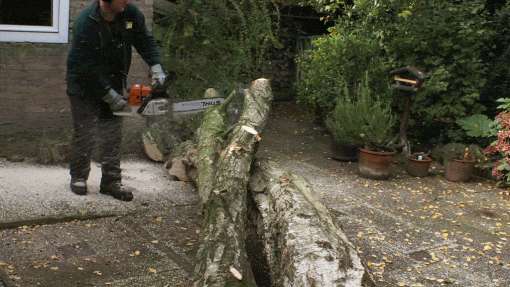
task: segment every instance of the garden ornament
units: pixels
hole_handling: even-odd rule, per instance
[[[410,144],[407,138],[407,130],[410,112],[411,102],[411,98],[419,91],[423,84],[425,79],[425,73],[415,67],[409,66],[399,68],[391,71],[390,74],[393,78],[392,88],[402,93],[404,97],[404,105],[403,112],[400,119],[399,146],[402,147],[402,152],[407,156],[409,156],[411,152]]]

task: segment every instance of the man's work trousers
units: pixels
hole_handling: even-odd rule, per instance
[[[104,183],[121,180],[120,157],[120,150],[122,134],[122,118],[114,115],[107,104],[101,101],[91,100],[79,95],[69,95],[70,100],[74,131],[71,150],[70,173],[72,179],[78,179],[87,180],[90,172],[90,167],[92,151],[97,137],[99,150],[99,159],[101,163],[102,177],[101,181]]]

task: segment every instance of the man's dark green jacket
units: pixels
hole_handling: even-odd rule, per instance
[[[122,89],[131,64],[132,45],[138,52],[149,66],[160,64],[160,55],[155,40],[146,27],[144,15],[134,4],[128,4],[124,12],[116,16],[114,22],[108,23],[101,17],[98,0],[82,11],[74,23],[72,43],[67,62],[68,95],[84,95],[88,97],[101,98],[111,88],[118,90]]]

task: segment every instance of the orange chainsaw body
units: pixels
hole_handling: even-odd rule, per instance
[[[143,102],[143,98],[146,97],[150,96],[152,92],[152,88],[149,86],[137,84],[131,85],[128,102],[129,106],[141,106]]]

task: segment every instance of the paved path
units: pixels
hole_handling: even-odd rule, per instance
[[[33,222],[37,223],[110,216],[132,213],[155,203],[164,205],[187,204],[192,203],[197,199],[189,186],[183,183],[170,181],[162,165],[143,161],[133,161],[123,162],[123,183],[136,189],[134,201],[128,203],[119,201],[99,193],[100,170],[94,163],[89,181],[89,194],[85,196],[76,196],[70,192],[68,170],[58,166],[51,167],[24,163],[12,163],[5,161],[0,161],[0,227],[21,225]]]
[[[447,182],[438,170],[433,176],[421,179],[409,177],[398,168],[395,172],[396,176],[387,182],[362,179],[356,173],[356,164],[335,162],[329,158],[328,139],[322,131],[302,119],[276,110],[261,143],[259,156],[270,157],[280,163],[282,167],[307,178],[313,185],[317,196],[327,205],[350,239],[356,244],[380,286],[407,286],[510,287],[510,202],[504,191],[494,187],[494,183],[480,180],[461,184]],[[90,195],[86,197],[73,196],[67,189],[68,177],[65,168],[0,162],[0,222],[5,225],[42,220],[95,217],[94,219],[64,222],[56,224],[23,226],[0,230],[0,278],[4,278],[9,286],[31,287],[122,286],[189,286],[194,254],[197,247],[200,219],[195,194],[187,185],[167,180],[160,165],[142,162],[124,162],[126,183],[138,189],[134,202],[123,203],[97,193],[97,168],[93,172]],[[123,216],[95,218],[113,215]]]
[[[330,156],[330,139],[321,128],[316,127],[298,111],[293,114],[288,106],[279,111],[277,107],[273,112],[274,117],[264,135],[259,154],[280,162],[283,168],[303,176],[311,182],[317,195],[336,217],[350,239],[356,245],[381,286],[412,286],[505,287],[510,286],[510,198],[507,191],[496,188],[494,182],[476,179],[468,183],[452,183],[445,180],[440,167],[436,165],[432,176],[420,179],[408,176],[402,169],[402,165],[396,165],[393,179],[386,181],[378,181],[359,178],[356,163],[343,163],[332,160]]]
[[[136,189],[135,198],[132,202],[122,202],[98,193],[99,168],[94,165],[89,181],[90,193],[86,196],[77,196],[71,193],[68,186],[69,177],[65,168],[42,166],[25,163],[13,163],[2,161],[0,165],[0,287],[4,287],[2,281],[9,287],[14,286],[24,287],[39,286],[55,287],[100,286],[188,286],[192,270],[194,249],[196,245],[199,215],[196,208],[197,196],[188,184],[169,180],[161,165],[143,161],[133,161],[123,162],[124,183]]]
[[[334,162],[327,168],[296,161],[273,154],[273,159],[278,159],[282,167],[308,179],[314,187],[316,194],[330,209],[349,237],[359,248],[365,260],[381,286],[448,286],[505,287],[510,285],[510,202],[504,199],[491,183],[479,182],[456,184],[448,182],[440,175],[419,179],[400,174],[390,181],[382,182],[359,178],[355,173],[355,165],[342,164]]]

